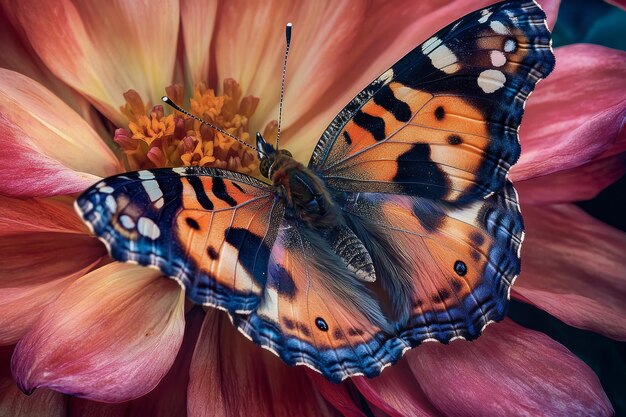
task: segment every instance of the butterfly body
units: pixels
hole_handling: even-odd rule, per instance
[[[238,330],[291,365],[305,364],[335,382],[354,375],[376,376],[410,349],[426,341],[449,342],[456,339],[475,339],[489,323],[501,320],[506,313],[511,285],[519,273],[523,223],[515,191],[507,173],[520,156],[518,133],[525,102],[538,80],[548,75],[555,65],[544,13],[534,1],[511,1],[498,3],[468,15],[442,29],[383,73],[349,102],[324,131],[306,166],[281,149],[275,149],[257,135],[261,172],[268,181],[220,169],[192,167],[147,170],[110,177],[89,188],[76,202],[77,211],[97,236],[104,241],[114,259],[152,266],[179,282],[194,302],[225,310]]]
[[[329,246],[343,262],[339,268],[346,267],[360,279],[369,282],[375,281],[375,273],[371,257],[364,245],[345,222],[337,203],[341,200],[337,195],[333,197],[323,183],[322,179],[301,163],[295,160],[288,151],[284,150],[277,152],[268,144],[264,144],[263,148],[270,155],[261,157],[261,161],[268,160],[267,168],[262,170],[272,182],[277,196],[283,201],[286,210],[285,217],[304,222],[301,228],[310,229],[310,233],[319,235],[322,246]],[[258,135],[257,144],[264,139]]]
[[[285,203],[287,208],[294,211],[294,215],[306,222],[310,227],[323,229],[333,227],[338,222],[337,209],[329,193],[320,178],[315,175],[312,171],[286,153],[277,153],[272,159],[268,172],[268,176],[275,188],[276,192]]]

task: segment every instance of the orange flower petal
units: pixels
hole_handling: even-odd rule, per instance
[[[99,401],[114,402],[126,401],[146,394],[154,388],[170,368],[182,341],[184,326],[184,294],[174,281],[162,277],[155,270],[113,262],[92,272],[73,283],[46,309],[30,331],[20,340],[13,355],[12,370],[17,383],[26,392],[32,392],[35,388],[44,387]]]
[[[0,235],[0,269],[2,273],[0,277],[0,344],[15,343],[34,324],[43,308],[55,299],[63,289],[97,265],[107,255],[104,246],[94,238],[75,234],[47,233],[27,233],[16,235]]]
[[[65,287],[88,271],[106,257],[106,250],[99,241],[84,234],[87,230],[76,217],[70,204],[57,201],[20,200],[0,197],[0,251],[3,255],[0,259],[0,336],[0,344],[14,343],[28,330],[37,319],[42,309],[57,296]]]
[[[67,192],[81,185],[87,185],[99,176],[107,176],[116,173],[120,167],[118,160],[88,123],[66,104],[43,86],[35,81],[16,72],[0,69],[0,172],[1,183],[0,192],[10,195],[30,195],[36,191],[41,191],[43,195],[50,195],[54,192]],[[26,186],[11,183],[20,179]],[[37,186],[36,181],[40,181],[46,185]],[[52,191],[45,192],[49,187]]]
[[[196,0],[182,0],[180,6],[181,19],[183,23],[181,27],[184,45],[184,49],[188,71],[186,74],[188,85],[208,81],[209,77],[210,48],[216,16],[218,2],[214,1]],[[238,22],[231,22],[232,25],[238,26]]]
[[[0,43],[3,47],[3,52],[0,56],[0,68],[4,68],[18,72],[42,84],[69,105],[81,115],[85,115],[88,113],[89,103],[79,94],[57,78],[42,64],[30,47],[24,37],[20,35],[9,20],[9,16],[4,13],[0,14]]]
[[[570,325],[600,333],[618,340],[626,340],[626,273],[626,234],[596,220],[574,205],[531,206],[526,204],[522,209],[527,233],[522,248],[522,272],[513,289],[513,295],[537,306]]]
[[[175,0],[167,0],[156,4],[149,2],[110,1],[105,4],[95,0],[76,2],[68,0],[55,0],[43,2],[33,0],[16,3],[9,9],[16,15],[32,46],[41,59],[55,75],[90,99],[97,108],[121,127],[125,120],[118,108],[125,102],[122,94],[132,88],[139,92],[142,97],[157,103],[166,86],[171,84],[175,60],[179,21],[179,3]]]
[[[293,22],[293,34],[286,87],[284,123],[285,128],[312,109],[312,105],[327,89],[331,81],[345,62],[342,57],[351,47],[359,25],[363,21],[365,10],[364,2],[334,2],[330,1],[300,2],[251,2],[243,0],[224,2],[220,12],[220,18],[216,36],[216,62],[219,79],[233,78],[241,84],[245,95],[253,95],[262,98],[252,120],[254,128],[260,132],[268,121],[277,118],[282,66],[285,47],[285,23]]]
[[[263,350],[246,339],[236,331],[223,312],[211,309],[207,312],[192,360],[188,393],[188,415],[192,417],[220,415],[224,417],[254,415],[284,417],[328,416],[333,414],[328,406],[320,396],[316,394],[314,386],[307,377],[304,369],[288,367],[272,354]]]
[[[38,233],[48,232],[82,234],[88,234],[88,229],[75,213],[72,198],[54,199],[29,199],[25,200],[0,196],[0,235],[23,233]]]

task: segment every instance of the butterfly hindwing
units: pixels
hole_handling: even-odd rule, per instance
[[[520,149],[517,133],[525,102],[537,82],[552,70],[554,61],[544,12],[533,2],[503,2],[470,14],[451,24],[409,53],[353,99],[339,114],[324,133],[314,151],[309,165],[333,189],[356,192],[379,192],[411,195],[444,201],[461,203],[485,196],[503,186],[508,170],[518,160]]]
[[[266,292],[256,311],[251,314],[233,316],[234,324],[252,340],[274,352],[290,365],[305,364],[317,370],[330,380],[337,382],[354,375],[376,376],[387,366],[396,362],[406,350],[425,341],[434,340],[446,343],[456,338],[475,339],[489,322],[501,320],[505,313],[510,286],[520,270],[518,251],[521,243],[523,226],[513,187],[508,183],[498,193],[463,208],[442,204],[436,208],[423,198],[375,193],[354,194],[346,203],[343,209],[353,225],[357,221],[361,226],[355,228],[375,260],[378,283],[358,286],[345,295],[329,286],[333,279],[350,280],[346,270],[329,262],[324,247],[315,245],[305,228],[285,220],[281,226],[271,256]],[[374,324],[364,307],[390,312],[394,305],[409,305],[409,315],[406,320],[385,326]],[[381,297],[375,286],[402,280],[410,284],[406,294],[399,293],[399,289],[390,291],[389,297]],[[435,231],[434,224],[425,224],[420,210],[440,210],[443,216]]]
[[[87,190],[77,201],[77,207],[83,218],[99,238],[104,241],[114,259],[158,268],[166,275],[180,282],[194,302],[218,307],[231,312],[249,312],[255,308],[265,285],[268,258],[275,239],[278,222],[283,214],[283,207],[269,186],[248,176],[217,169],[191,167],[185,168],[147,170],[110,177]]]
[[[371,193],[360,193],[349,200],[344,209],[365,225],[365,230],[376,230],[378,234],[371,238],[381,240],[388,250],[377,255],[387,262],[395,261],[396,271],[392,276],[379,267],[377,276],[381,281],[398,280],[398,275],[406,274],[404,282],[411,282],[408,297],[392,292],[389,297],[394,302],[402,302],[411,306],[410,317],[399,331],[415,343],[430,339],[446,342],[455,338],[473,339],[479,335],[483,327],[491,321],[501,321],[506,311],[510,287],[520,271],[519,251],[523,235],[523,225],[514,188],[508,181],[502,189],[488,197],[463,206],[437,203],[418,197]]]
[[[285,219],[280,226],[276,243],[271,253],[266,291],[256,311],[249,315],[235,315],[232,319],[239,329],[252,340],[274,352],[290,365],[306,364],[323,373],[327,378],[336,381],[358,373],[376,374],[381,365],[378,358],[380,346],[377,335],[386,327],[384,323],[374,324],[382,315],[379,305],[372,292],[348,270],[326,244],[317,238],[315,232],[295,220]]]

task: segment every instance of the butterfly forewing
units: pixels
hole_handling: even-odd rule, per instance
[[[233,312],[248,312],[255,308],[265,285],[268,258],[275,239],[278,222],[283,214],[283,207],[269,186],[253,178],[223,170],[191,167],[140,171],[108,178],[87,190],[77,201],[77,207],[85,221],[107,246],[114,259],[157,267],[166,275],[180,282],[194,302],[218,307]]]
[[[335,119],[324,134],[313,153],[310,165],[325,181],[328,186],[337,190],[393,193],[419,196],[442,201],[463,203],[487,195],[503,186],[508,170],[518,160],[520,149],[517,133],[525,102],[537,82],[552,70],[554,61],[543,11],[534,2],[506,2],[472,13],[445,28],[412,51],[360,93]]]

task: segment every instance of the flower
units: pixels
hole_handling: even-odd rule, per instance
[[[243,136],[253,131],[273,132],[279,92],[283,21],[295,22],[285,101],[284,142],[299,160],[305,160],[327,123],[353,95],[398,58],[443,25],[488,2],[457,1],[441,6],[433,2],[354,3],[280,2],[165,0],[157,6],[143,2],[115,2],[104,5],[91,1],[52,0],[47,2],[4,3],[0,81],[0,340],[1,409],[21,410],[24,414],[95,415],[349,415],[498,415],[524,412],[557,415],[609,415],[612,409],[594,373],[559,343],[507,320],[490,326],[477,341],[415,347],[399,364],[373,379],[355,378],[335,386],[303,367],[290,368],[239,335],[222,312],[191,305],[177,285],[149,269],[113,262],[72,212],[73,197],[97,179],[134,167],[218,164],[252,173],[256,168],[242,147],[181,117],[167,115],[155,104],[165,89],[173,96],[193,95],[192,110]],[[523,156],[510,175],[519,189],[527,229],[522,272],[511,295],[545,310],[569,324],[622,340],[626,338],[623,271],[626,236],[581,212],[571,202],[589,198],[624,174],[626,153],[623,125],[625,53],[590,45],[575,45],[557,49],[557,68],[530,99],[521,134]],[[557,1],[544,1],[551,25],[556,20]],[[35,390],[31,397],[22,396],[12,378],[27,392]],[[12,360],[13,378],[7,372]]]

